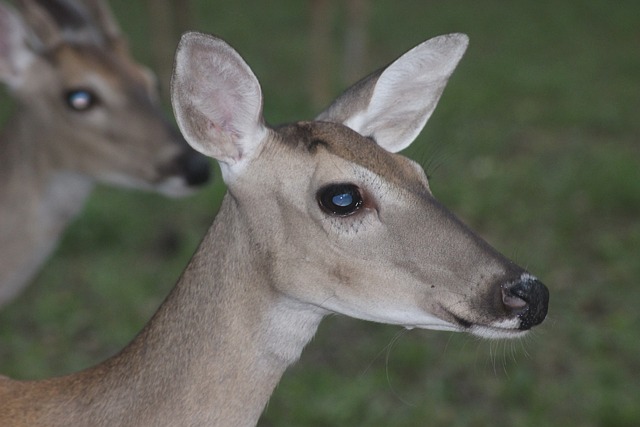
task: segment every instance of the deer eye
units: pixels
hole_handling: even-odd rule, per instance
[[[97,97],[89,90],[80,89],[78,90],[72,90],[68,92],[65,97],[68,106],[72,109],[76,111],[85,111],[89,109],[94,106],[97,101]]]
[[[352,184],[333,184],[325,187],[320,190],[317,195],[317,199],[320,207],[326,212],[332,215],[339,216],[347,216],[352,214],[359,210],[363,204],[363,199],[360,191],[358,187]]]

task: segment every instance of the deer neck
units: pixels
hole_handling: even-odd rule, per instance
[[[272,392],[287,367],[298,359],[304,347],[315,333],[323,314],[277,292],[270,270],[269,260],[247,232],[247,225],[233,198],[227,194],[214,223],[176,286],[150,322],[134,341],[118,355],[81,375],[95,382],[91,394],[95,396],[93,412],[107,407],[109,412],[90,419],[105,419],[105,426],[116,419],[123,424],[152,425],[255,425]],[[86,387],[82,392],[81,403],[87,396]]]
[[[19,290],[21,284],[32,276],[53,250],[67,225],[81,210],[93,187],[92,181],[86,177],[71,170],[56,168],[55,159],[39,146],[54,143],[57,136],[34,124],[40,121],[19,112],[8,120],[7,124],[0,137],[0,193],[0,211],[4,213],[0,218],[0,245],[13,248],[10,255],[0,260],[0,304],[9,299]]]

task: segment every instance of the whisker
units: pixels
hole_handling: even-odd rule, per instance
[[[387,351],[385,359],[385,372],[387,383],[391,392],[399,401],[408,406],[414,407],[418,404],[409,401],[401,396],[395,389],[392,384],[390,375],[389,366],[389,362],[391,351],[394,346],[399,339],[406,331],[405,329],[402,329],[393,337],[390,343],[387,347]]]

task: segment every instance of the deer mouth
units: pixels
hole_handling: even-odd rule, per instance
[[[508,339],[522,337],[528,333],[528,329],[522,329],[520,319],[516,317],[487,324],[483,324],[472,322],[454,314],[448,310],[442,309],[453,319],[453,323],[458,326],[460,332],[466,332],[482,338],[493,339]]]
[[[487,326],[485,325],[473,325],[466,330],[473,335],[487,339],[510,339],[522,337],[528,333],[528,330],[524,330],[517,327],[513,328],[494,325]],[[512,319],[518,323],[517,319]],[[509,323],[509,321],[505,321],[505,323]]]

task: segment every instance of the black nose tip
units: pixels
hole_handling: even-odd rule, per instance
[[[186,181],[189,186],[199,186],[208,182],[210,177],[210,163],[208,158],[196,152],[192,152],[185,156],[183,160],[183,168]]]
[[[546,286],[538,280],[528,275],[523,275],[520,279],[502,288],[502,297],[503,303],[507,310],[517,315],[520,319],[520,330],[527,330],[534,326],[539,324],[545,319],[548,310],[549,292]]]

